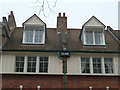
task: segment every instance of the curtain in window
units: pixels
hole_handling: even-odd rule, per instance
[[[113,63],[112,58],[104,58],[105,68],[105,73],[113,73]]]
[[[90,73],[90,72],[89,59],[90,58],[81,58],[81,72],[84,73]]]
[[[93,72],[96,73],[101,73],[102,72],[101,69],[101,58],[93,58]]]
[[[32,43],[33,41],[33,30],[26,30],[25,33],[25,42]]]
[[[85,35],[86,33],[86,44],[90,44],[89,45],[93,44],[93,32],[91,31],[86,31]]]
[[[43,39],[43,30],[35,30],[35,43],[41,43]]]
[[[95,32],[95,44],[102,44],[102,32]]]

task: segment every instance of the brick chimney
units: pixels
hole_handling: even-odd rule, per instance
[[[11,32],[12,31],[14,30],[16,26],[16,22],[14,16],[13,11],[11,11],[9,16],[8,17],[8,24]]]
[[[59,34],[62,46],[62,50],[67,50],[67,17],[66,17],[64,12],[62,17],[60,12],[57,18],[57,34]]]
[[[64,12],[62,17],[60,12],[57,18],[57,32],[58,34],[62,32],[67,34],[67,17],[66,17]]]
[[[3,17],[3,21],[2,22],[5,27],[5,32],[8,37],[9,37],[10,31],[6,17]]]

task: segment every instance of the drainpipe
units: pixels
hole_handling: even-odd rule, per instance
[[[64,90],[68,89],[67,88],[67,74],[66,76],[67,70],[67,57],[70,57],[70,53],[68,52],[64,52],[66,51],[63,52],[59,52],[58,54],[58,58],[62,60],[63,62],[63,71],[64,75],[63,80]],[[67,54],[67,55],[66,56],[66,54]]]
[[[63,65],[63,71],[64,75],[63,80],[64,90],[66,90],[67,86],[67,82],[66,73],[66,66],[67,62],[64,57],[60,57],[59,53],[60,55],[60,51],[58,54],[58,57],[61,61],[62,59]]]
[[[67,75],[66,77],[67,69],[66,71],[67,67],[67,58],[64,58],[64,64],[63,62],[64,68],[64,90],[66,90],[67,86]]]

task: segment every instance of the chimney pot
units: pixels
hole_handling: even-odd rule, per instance
[[[13,11],[11,11],[11,15],[13,15]]]
[[[59,17],[61,17],[61,13],[59,13]]]
[[[63,13],[63,17],[65,17],[65,13]]]

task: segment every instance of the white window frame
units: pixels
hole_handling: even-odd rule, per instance
[[[45,26],[43,26],[43,31],[42,29],[43,33],[43,37],[42,42],[37,43],[39,42],[36,43],[35,40],[35,31],[37,30],[33,30],[33,38],[32,42],[25,42],[25,34],[27,30],[24,29],[23,32],[23,38],[22,43],[25,44],[45,44]],[[25,27],[25,26],[24,25],[24,27]],[[41,31],[41,30],[40,29],[40,31]]]
[[[104,57],[100,56],[102,57],[93,56],[83,56],[81,57],[80,58],[80,65],[81,63],[80,67],[81,65],[80,69],[81,67],[80,73],[82,74],[89,75],[87,74],[92,75],[104,75],[102,74],[107,75],[112,75],[116,74],[114,68],[114,58],[112,57]],[[82,62],[81,58],[88,58],[89,57],[89,62],[90,68],[89,66],[90,70],[90,73],[83,73],[82,70]],[[112,58],[112,68],[113,72],[111,73],[106,73],[105,70],[105,61],[104,63],[105,59],[106,58]],[[101,72],[96,72],[95,74],[94,69],[93,62],[93,58],[100,58],[101,68]]]
[[[42,57],[40,55],[39,60],[39,73],[48,73],[48,68],[49,62],[49,57]],[[42,67],[44,71],[44,67],[45,69],[46,67],[44,65],[46,62],[47,64],[47,72],[43,71],[41,71],[40,70],[40,66],[41,68],[40,63],[44,64],[42,65],[44,66]],[[43,60],[43,61],[40,61],[40,58],[44,59]],[[47,61],[45,61],[44,62],[45,58],[47,58]]]
[[[114,72],[114,67],[113,58],[109,57],[104,57],[104,64],[105,70],[105,74],[113,74]],[[112,64],[111,62],[112,66],[111,64],[112,67],[108,68],[108,70],[112,69],[112,72],[106,72],[105,61],[105,59],[109,59],[112,60]]]
[[[25,61],[25,57],[23,56],[19,56],[15,56],[16,61],[15,59],[15,72],[24,72]],[[21,60],[21,57],[23,57],[23,61],[17,61],[17,58],[18,57],[20,57]],[[19,67],[16,66],[16,63],[18,62],[19,63]],[[20,63],[23,63],[23,67],[22,68]],[[20,68],[24,69],[22,70],[24,71],[20,71]],[[18,67],[19,69],[19,71],[16,70]]]
[[[81,73],[88,73],[89,75],[90,71],[90,58],[88,57],[81,57],[81,69]],[[89,72],[84,71],[86,72],[82,72],[82,67],[83,65],[82,64],[89,64]],[[86,59],[84,60],[86,61],[87,58],[88,60],[88,62],[84,62],[82,62],[82,59]],[[86,65],[84,69],[85,71],[86,69]],[[87,68],[88,68],[88,67],[87,66]]]
[[[93,69],[93,73],[96,74],[102,74],[102,66],[103,68],[102,64],[102,60],[101,57],[93,57],[92,59]],[[96,73],[94,70],[100,70],[101,72],[97,71]],[[99,69],[98,65],[100,64],[101,68]],[[97,61],[99,58],[100,60],[100,62]],[[97,62],[94,62],[95,58],[96,60]],[[94,65],[96,65],[96,68],[94,68]]]
[[[82,40],[84,41],[84,45],[105,45],[105,39],[104,34],[104,30],[95,30],[95,28],[93,28],[93,30],[85,30],[86,28],[84,26],[83,30],[83,34],[82,32],[83,36],[83,39]],[[92,31],[93,37],[93,44],[87,44],[86,39],[86,31],[90,32],[89,31],[91,32]],[[101,39],[100,44],[96,44],[95,41],[95,32],[101,32],[102,35]],[[103,27],[103,29],[104,29],[104,28]]]
[[[32,65],[29,67],[28,68],[28,63],[32,63],[30,64],[34,63],[37,64],[37,57],[35,56],[28,56],[27,59],[27,72],[30,73],[28,72],[36,73],[36,64],[34,68],[33,67]],[[28,58],[35,58],[35,61],[29,61]],[[35,71],[32,71],[32,68],[33,70],[35,67]],[[28,69],[30,68],[31,70],[29,72]]]

